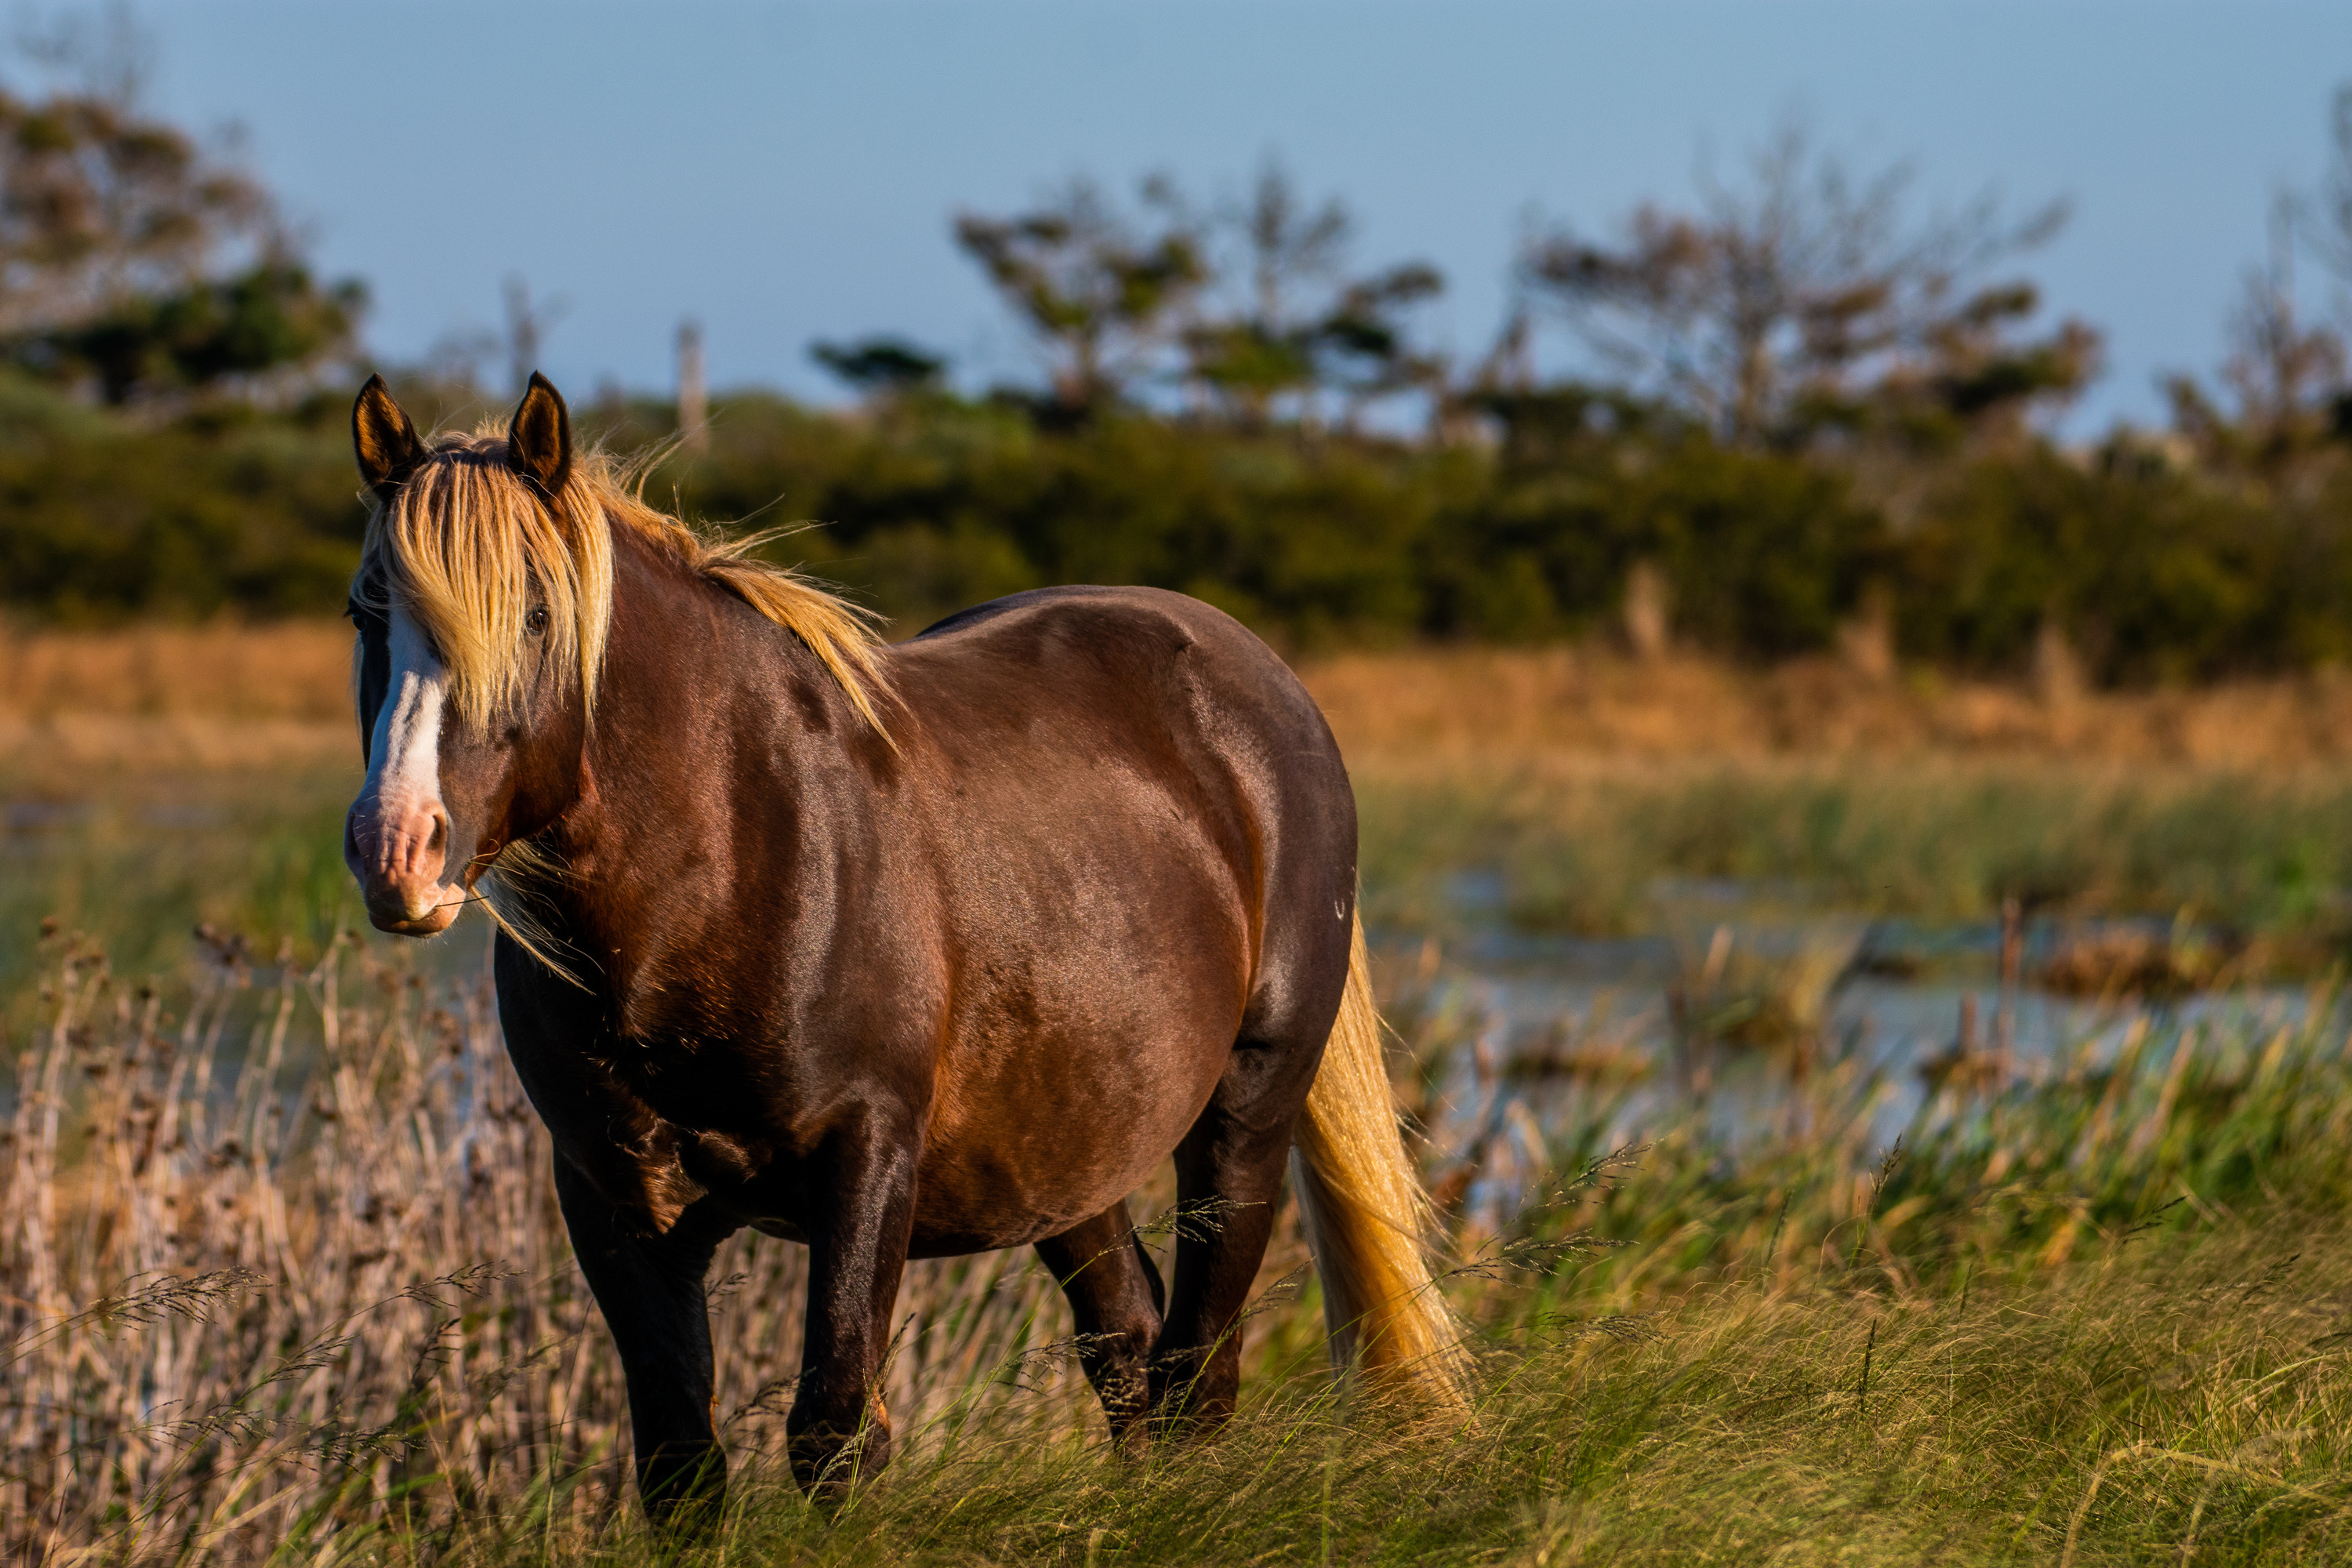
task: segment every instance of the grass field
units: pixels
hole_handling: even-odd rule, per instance
[[[1316,1293],[1287,1217],[1245,1330],[1250,1390],[1241,1429],[1212,1444],[1111,1454],[1075,1369],[1054,1285],[1024,1254],[915,1266],[888,1390],[906,1442],[902,1464],[835,1518],[811,1513],[783,1482],[775,1443],[797,1353],[798,1248],[743,1237],[713,1273],[727,1432],[742,1478],[738,1519],[696,1561],[1604,1561],[2325,1562],[2352,1550],[2352,1488],[2343,1463],[2352,1380],[2352,1254],[2344,1247],[2352,1095],[2344,1017],[2330,1005],[2269,1034],[2142,1027],[2117,1058],[2085,1050],[2053,1074],[1937,1096],[1895,1150],[1871,1146],[1863,1131],[1884,1085],[1844,1067],[1812,1075],[1777,1135],[1735,1149],[1707,1142],[1695,1107],[1626,1129],[1621,1087],[1570,1067],[1539,1079],[1475,1068],[1477,1020],[1423,1009],[1410,993],[1389,1000],[1408,1034],[1400,1080],[1465,1085],[1460,1095],[1417,1098],[1432,1184],[1448,1195],[1445,1285],[1483,1367],[1475,1426],[1428,1432],[1336,1398],[1320,1364]],[[343,943],[314,967],[255,968],[233,945],[215,949],[188,988],[115,981],[100,955],[53,935],[44,950],[43,1030],[24,1039],[0,1205],[0,1275],[11,1282],[0,1448],[0,1535],[16,1561],[641,1561],[656,1554],[627,1495],[618,1373],[560,1239],[541,1132],[506,1068],[478,981],[436,987]]]
[[[1222,1440],[1112,1454],[1072,1360],[1066,1310],[1026,1254],[915,1265],[888,1380],[903,1459],[836,1515],[812,1512],[783,1481],[777,1446],[798,1352],[798,1248],[740,1237],[712,1276],[727,1436],[742,1480],[736,1516],[690,1562],[2326,1563],[2352,1557],[2351,1020],[2322,981],[2305,1004],[2204,1021],[2119,1002],[2107,1026],[2028,1071],[1953,1062],[1896,1146],[1879,1131],[1895,1083],[1836,1055],[1783,1059],[1771,1125],[1725,1135],[1704,1083],[1564,1027],[1546,1051],[1512,1057],[1443,980],[1443,957],[1382,970],[1399,1086],[1445,1216],[1446,1290],[1480,1358],[1476,1423],[1444,1432],[1351,1405],[1321,1368],[1318,1300],[1286,1215],[1246,1326],[1245,1412]],[[0,650],[0,802],[19,809],[0,907],[8,1120],[0,1140],[0,1551],[9,1562],[669,1562],[635,1518],[617,1367],[561,1239],[541,1131],[506,1067],[467,921],[436,952],[352,935],[334,826],[352,781],[338,632],[293,629],[265,647],[216,629]],[[2326,964],[2351,868],[2325,681],[2227,693],[1952,692],[1815,670],[1760,675],[1538,654],[1365,657],[1310,668],[1359,775],[1370,906],[1442,933],[1453,870],[1498,866],[1517,920],[1582,930],[1637,928],[1661,875],[1777,879],[1843,906],[1978,915],[2005,893],[2084,908],[2198,909]],[[1775,713],[1773,691],[1811,680],[1832,694],[1792,713],[1878,713],[1846,743]]]

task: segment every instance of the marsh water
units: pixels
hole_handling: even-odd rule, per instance
[[[2110,1062],[2134,1029],[2205,1026],[2263,1037],[2305,1021],[2316,995],[2309,986],[2241,984],[2149,996],[2124,986],[2087,994],[2035,983],[2066,950],[2120,939],[2150,947],[2206,937],[2157,918],[2020,919],[2007,933],[2016,948],[2003,974],[2004,921],[1921,922],[1808,906],[1801,889],[1725,881],[1662,883],[1653,893],[1654,929],[1610,938],[1524,930],[1504,919],[1500,875],[1469,871],[1453,879],[1451,932],[1379,932],[1374,941],[1392,973],[1406,975],[1401,1021],[1472,1041],[1445,1089],[1450,1100],[1522,1098],[1538,1106],[1565,1093],[1607,1106],[1612,1142],[1637,1143],[1703,1117],[1710,1141],[1727,1148],[1780,1132],[1815,1105],[1795,1090],[1805,1079],[1836,1073],[1877,1143],[1892,1143],[1956,1066],[2029,1080]]]

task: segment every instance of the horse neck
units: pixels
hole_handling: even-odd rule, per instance
[[[732,830],[730,805],[747,789],[804,795],[837,767],[845,737],[858,734],[861,721],[831,675],[799,638],[771,623],[733,595],[650,545],[625,526],[615,526],[612,617],[594,717],[583,749],[582,804],[569,817],[567,856],[588,882],[630,880],[639,846]],[[747,737],[759,742],[756,760],[744,754]]]

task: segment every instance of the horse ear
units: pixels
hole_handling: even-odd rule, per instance
[[[398,405],[380,374],[373,374],[361,390],[352,410],[352,437],[357,465],[364,480],[379,498],[389,500],[426,453],[408,416]]]
[[[572,442],[568,410],[559,392],[542,374],[533,372],[528,388],[512,418],[508,437],[509,466],[551,499],[560,493],[567,480],[572,461]]]

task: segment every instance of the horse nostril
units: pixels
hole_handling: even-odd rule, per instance
[[[428,851],[441,852],[446,855],[448,834],[448,817],[438,810],[433,813],[433,830],[427,845]]]

